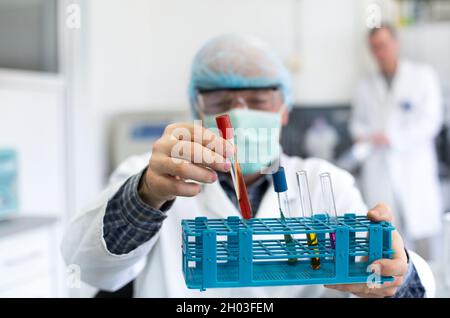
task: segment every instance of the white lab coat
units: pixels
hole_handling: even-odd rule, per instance
[[[402,60],[399,65],[390,90],[385,80],[380,73],[370,75],[360,83],[354,102],[354,107],[351,125],[351,131],[354,138],[364,137],[373,132],[384,132],[390,140],[391,146],[383,149],[375,149],[362,165],[361,184],[365,200],[369,205],[382,201],[388,203],[403,221],[404,226],[403,233],[412,240],[431,236],[440,230],[440,218],[442,210],[438,179],[437,162],[434,140],[442,124],[442,99],[437,76],[429,66]]]
[[[191,198],[178,197],[171,208],[167,212],[168,216],[157,235],[134,250],[124,255],[114,255],[107,250],[103,236],[103,219],[108,201],[128,177],[141,171],[148,164],[149,154],[133,157],[123,163],[113,175],[111,179],[112,183],[93,203],[74,218],[67,229],[62,245],[62,254],[67,264],[78,264],[81,270],[81,279],[91,285],[104,290],[116,290],[135,278],[135,296],[140,297],[297,297],[342,296],[346,294],[325,289],[322,285],[310,286],[293,286],[221,289],[208,289],[203,292],[186,288],[182,272],[181,253],[181,220],[204,216],[211,218],[225,218],[229,216],[239,216],[239,213],[227,196],[218,182],[210,185],[204,185],[200,195]],[[289,188],[288,193],[291,209],[295,211],[299,209],[295,172],[304,169],[308,171],[312,198],[316,211],[320,209],[319,203],[321,194],[318,174],[324,172],[331,172],[335,191],[337,210],[342,214],[347,212],[365,214],[367,210],[359,191],[355,186],[353,177],[346,172],[320,159],[303,159],[282,155],[281,162],[285,169]],[[278,217],[277,199],[271,185],[262,200],[256,217]]]

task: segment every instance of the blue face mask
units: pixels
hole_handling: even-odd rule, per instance
[[[238,160],[241,167],[242,173],[246,175],[261,172],[279,158],[280,152],[280,147],[279,143],[281,127],[281,113],[238,108],[226,112],[229,116],[234,129],[235,145],[237,146]],[[205,115],[203,119],[203,125],[218,134],[218,130],[216,126],[215,117],[218,115]]]

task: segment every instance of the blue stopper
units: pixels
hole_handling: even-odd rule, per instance
[[[288,190],[285,174],[284,168],[280,166],[277,172],[273,173],[272,175],[275,192],[284,192]]]

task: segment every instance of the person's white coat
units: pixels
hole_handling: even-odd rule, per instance
[[[402,60],[389,89],[383,74],[375,73],[365,79],[360,83],[354,102],[354,108],[351,125],[351,131],[354,138],[363,138],[375,132],[384,132],[390,141],[390,147],[374,149],[363,164],[361,174],[361,185],[366,203],[385,202],[391,206],[395,212],[400,212],[404,228],[402,234],[411,240],[415,240],[432,236],[440,230],[442,207],[441,202],[434,140],[440,129],[442,122],[442,99],[438,79],[435,73],[429,66]]]
[[[149,154],[133,157],[123,163],[112,176],[110,186],[88,207],[73,219],[66,232],[62,245],[62,253],[67,264],[76,264],[80,266],[82,281],[100,289],[114,291],[135,278],[135,296],[140,297],[297,297],[342,296],[346,294],[326,289],[322,285],[219,289],[208,289],[203,292],[188,289],[185,284],[182,272],[181,253],[181,220],[204,216],[211,218],[225,218],[229,216],[238,216],[239,213],[217,181],[210,185],[204,185],[200,194],[194,198],[178,197],[171,208],[166,212],[168,216],[157,235],[136,249],[124,255],[115,255],[109,252],[103,237],[103,220],[107,203],[127,178],[141,171],[148,164]],[[289,190],[288,195],[292,211],[299,214],[300,204],[298,200],[295,172],[303,169],[308,171],[312,198],[316,212],[320,211],[321,192],[319,174],[323,172],[330,172],[335,190],[337,210],[340,214],[347,213],[366,214],[367,210],[359,191],[355,186],[353,177],[348,173],[320,159],[303,159],[282,155],[281,162],[285,168]],[[279,217],[276,195],[270,184],[257,213],[257,217]]]

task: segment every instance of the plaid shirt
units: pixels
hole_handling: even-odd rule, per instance
[[[170,209],[174,201],[167,202],[159,210],[151,207],[144,202],[140,197],[138,193],[139,182],[145,170],[129,178],[109,201],[107,205],[105,215],[103,221],[103,227],[104,239],[109,252],[119,255],[128,253],[149,240],[159,231],[165,218],[167,217],[165,212]],[[404,282],[398,289],[394,297],[397,298],[420,298],[424,297],[425,291],[415,268],[411,261],[409,263],[408,271],[404,277]],[[255,214],[270,183],[270,176],[265,176],[247,188],[249,197]],[[232,182],[228,175],[222,173],[218,173],[220,183],[227,195],[237,208],[238,205]]]

